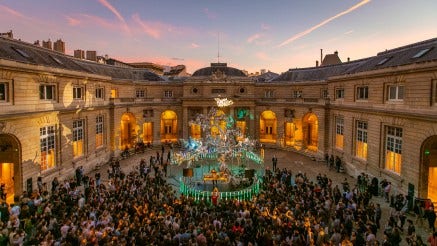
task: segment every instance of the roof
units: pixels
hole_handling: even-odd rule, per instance
[[[241,70],[235,68],[229,67],[228,67],[226,63],[211,63],[211,65],[212,66],[199,69],[193,73],[192,77],[199,76],[211,76],[215,74],[220,73],[227,76],[243,77],[247,77],[246,73],[245,75]]]
[[[437,61],[437,38],[434,38],[393,49],[378,53],[376,56],[334,65],[316,67],[293,69],[283,73],[272,81],[290,81],[294,82],[315,81],[322,81],[327,79],[332,76],[336,76],[357,73],[382,69],[392,67],[404,66],[410,64]]]
[[[23,42],[18,40],[8,39],[0,37],[0,59],[10,60],[23,63],[70,70],[100,75],[109,76],[115,79],[161,81],[164,80],[154,73],[144,69],[139,69],[120,67],[79,59],[73,57],[68,55],[38,46]]]
[[[279,74],[269,71],[267,72],[257,76],[252,77],[253,80],[257,82],[268,82],[274,80],[277,76],[278,78]]]
[[[325,56],[321,64],[321,66],[334,65],[343,63],[342,62],[338,56],[338,52],[337,51],[333,53],[335,54],[329,54],[325,55]]]

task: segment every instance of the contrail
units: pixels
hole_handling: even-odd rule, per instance
[[[103,6],[107,8],[122,22],[123,26],[126,31],[130,32],[130,30],[124,18],[123,17],[115,7],[110,4],[107,0],[98,0]]]
[[[336,15],[325,20],[314,26],[310,28],[291,37],[276,47],[281,47],[286,45],[304,36],[321,27],[325,25],[335,19],[351,12],[370,2],[372,0],[364,0],[359,3],[344,11],[339,13]]]

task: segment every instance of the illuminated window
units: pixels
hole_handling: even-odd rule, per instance
[[[341,149],[343,149],[344,143],[344,118],[342,117],[336,117],[336,140],[335,138],[336,144],[336,148]]]
[[[43,100],[55,100],[55,86],[53,85],[40,85],[39,88],[40,99]]]
[[[400,85],[390,85],[391,86],[388,86],[387,94],[388,92],[387,99],[390,101],[402,101],[404,98],[404,86]]]
[[[9,100],[9,94],[8,87],[9,89],[8,83],[2,82],[0,82],[0,103],[3,102],[8,102]]]
[[[335,99],[343,99],[344,97],[344,90],[343,88],[339,88],[335,90]]]
[[[357,87],[357,91],[356,98],[358,100],[367,100],[368,98],[368,86],[359,86],[361,87]]]
[[[301,98],[302,96],[302,91],[300,90],[296,90],[294,91],[293,92],[293,98]]]
[[[47,170],[53,168],[55,165],[55,135],[56,137],[55,130],[55,126],[48,126],[40,128],[40,144],[41,160],[40,167],[41,171]]]
[[[402,161],[402,128],[400,128],[388,126],[386,129],[386,143],[385,164],[385,168],[398,174],[400,174]]]
[[[145,90],[136,90],[136,98],[144,98],[145,96]]]
[[[73,122],[73,156],[76,157],[83,156],[84,154],[84,120],[76,120],[74,121]]]
[[[100,87],[98,88],[96,88],[95,93],[95,97],[98,99],[104,99],[104,88]]]
[[[164,97],[167,98],[172,98],[173,96],[173,91],[169,90],[165,90],[167,91],[164,91]]]
[[[111,89],[111,98],[117,98],[118,97],[118,93],[117,89]]]
[[[103,133],[104,127],[104,119],[103,115],[100,115],[96,117],[96,148],[103,146],[104,132]]]
[[[82,87],[73,87],[73,99],[80,100],[82,100],[84,95],[83,96],[84,88]]]
[[[367,150],[368,146],[367,141],[367,135],[368,123],[363,121],[357,121],[356,130],[357,128],[356,135],[356,156],[363,159],[367,159]]]

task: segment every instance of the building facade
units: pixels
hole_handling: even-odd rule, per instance
[[[380,53],[373,57],[333,65],[289,70],[272,80],[249,78],[240,70],[219,62],[198,70],[191,76],[166,78],[141,67],[117,67],[76,58],[16,40],[0,38],[0,143],[1,182],[6,184],[10,197],[34,188],[38,177],[48,184],[54,177],[69,178],[80,165],[89,170],[141,142],[155,144],[175,142],[182,138],[198,138],[203,134],[200,126],[191,123],[199,113],[206,114],[216,105],[215,98],[228,98],[233,104],[216,112],[231,115],[242,132],[242,138],[250,136],[264,145],[288,150],[323,159],[325,154],[338,156],[343,160],[346,171],[355,177],[364,172],[379,179],[389,179],[400,193],[414,192],[414,196],[437,200],[437,84],[437,38]]]

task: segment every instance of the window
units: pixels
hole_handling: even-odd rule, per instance
[[[339,88],[335,90],[335,99],[343,99],[344,97],[344,90],[343,88]]]
[[[293,92],[293,98],[301,98],[302,96],[302,91],[300,90],[296,90],[294,91]]]
[[[363,121],[357,121],[356,128],[356,156],[363,159],[367,159],[367,135],[368,123]]]
[[[221,88],[215,88],[211,90],[211,93],[214,94],[226,94],[226,90]]]
[[[117,98],[118,97],[118,93],[117,89],[111,89],[111,98]]]
[[[170,90],[166,90],[164,93],[164,97],[167,98],[172,98],[173,96],[173,91]]]
[[[398,174],[400,174],[401,169],[402,157],[402,128],[400,128],[388,126],[386,129],[386,143],[385,164],[385,168]]]
[[[40,167],[41,171],[47,170],[53,168],[55,165],[55,135],[56,137],[55,130],[55,126],[48,126],[40,128],[40,146],[41,160]]]
[[[103,146],[104,134],[103,129],[104,131],[104,119],[103,115],[100,115],[96,117],[96,140],[95,145],[96,143],[96,149],[101,146]]]
[[[390,101],[402,101],[404,97],[404,86],[400,85],[391,85],[389,86],[388,87],[388,92],[387,99]]]
[[[377,63],[376,65],[379,66],[385,64],[386,62],[392,58],[393,57],[386,57],[384,58]]]
[[[153,116],[153,110],[151,109],[146,109],[148,110],[143,110],[143,118],[152,118]]]
[[[80,100],[84,99],[83,98],[83,87],[73,87],[73,99]]]
[[[100,87],[98,88],[96,88],[95,93],[95,97],[98,99],[104,99],[104,88]]]
[[[321,92],[321,97],[325,99],[328,98],[329,98],[329,94],[327,89],[323,89]]]
[[[23,57],[26,58],[30,58],[30,56],[24,51],[20,49],[15,47],[11,47],[11,48]]]
[[[357,91],[356,98],[358,100],[367,100],[368,98],[368,87],[366,86],[359,86],[361,87],[357,87]]]
[[[421,50],[412,57],[412,59],[419,58],[426,54],[427,53],[433,48],[431,47],[429,48],[423,49]]]
[[[264,96],[264,98],[273,98],[274,96],[273,90],[266,90]]]
[[[39,88],[40,99],[43,100],[55,100],[55,86],[53,85],[40,85]]]
[[[83,156],[84,154],[84,120],[76,120],[74,121],[73,122],[73,156],[76,157]]]
[[[3,102],[8,102],[9,100],[9,94],[8,96],[9,92],[8,90],[9,88],[8,83],[2,82],[0,82],[0,103]]]
[[[343,149],[344,143],[344,118],[342,117],[336,117],[336,136],[335,140],[336,142],[335,144],[336,148],[341,149]]]
[[[136,98],[144,98],[145,96],[145,90],[136,90]]]

